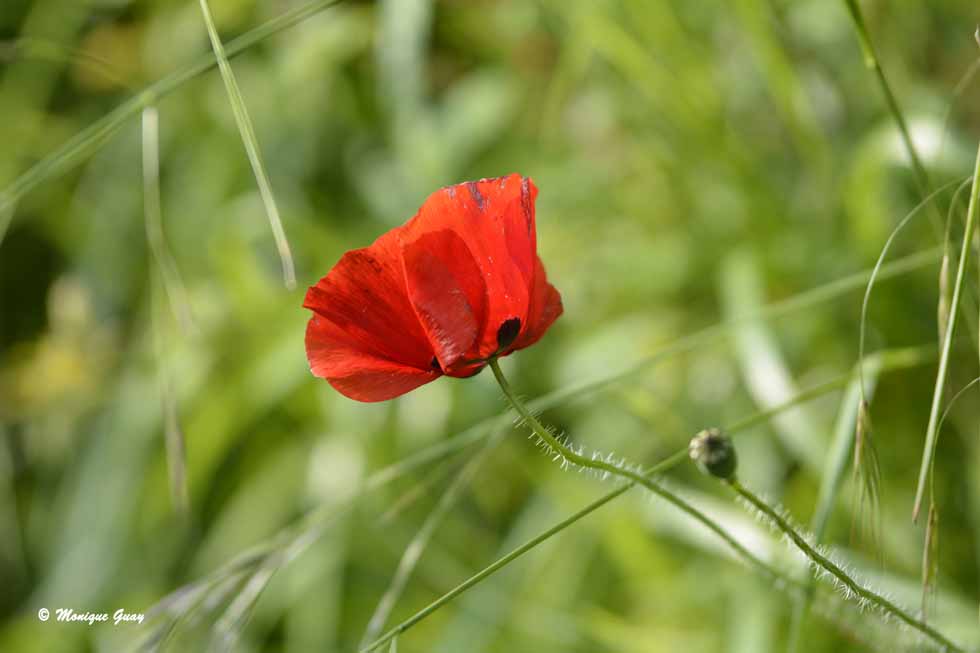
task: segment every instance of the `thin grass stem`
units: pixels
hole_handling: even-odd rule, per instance
[[[145,228],[148,245],[159,272],[170,307],[176,321],[185,335],[195,330],[186,290],[176,262],[168,247],[163,228],[159,177],[160,173],[159,154],[159,116],[155,107],[148,107],[142,111],[141,127],[142,145],[142,162]]]
[[[856,375],[852,375],[852,379],[841,405],[830,450],[822,477],[811,527],[815,543],[821,542],[839,493],[855,441],[855,428],[862,406],[860,380]],[[787,641],[787,652],[794,653],[798,650],[802,632],[809,612],[816,586],[815,580],[811,577],[807,583],[806,591],[794,604]],[[872,391],[881,367],[879,360],[869,361],[870,370],[866,374],[872,385],[870,389]]]
[[[633,488],[637,484],[642,485],[701,523],[721,538],[741,557],[751,565],[769,576],[786,581],[780,574],[749,551],[719,525],[699,510],[646,476],[638,474],[627,483],[598,499],[572,515],[511,551],[455,587],[369,644],[359,649],[359,653],[367,653],[377,650],[435,612],[458,596],[561,531]],[[501,373],[497,378],[514,407],[534,429],[538,437],[553,437],[531,414],[510,389]],[[675,454],[647,471],[646,475],[653,475],[680,462],[679,456]],[[493,369],[500,371],[495,359],[491,364]],[[555,440],[557,447],[563,446]],[[686,458],[686,450],[682,454]]]
[[[865,64],[873,73],[886,102],[889,111],[899,130],[905,148],[910,160],[919,190],[924,197],[931,193],[931,184],[928,173],[921,160],[912,138],[905,118],[882,67],[861,10],[858,0],[844,0],[862,51]],[[937,235],[942,233],[938,213],[932,211],[931,216]]]
[[[969,183],[969,178],[955,180],[947,183],[926,197],[898,223],[886,241],[867,282],[862,304],[859,328],[859,349],[858,353],[861,400],[867,403],[862,361],[865,356],[865,345],[868,317],[868,311],[871,293],[877,281],[885,259],[892,244],[902,230],[921,209],[928,204],[938,195],[956,184],[963,185]]]
[[[82,130],[56,150],[42,159],[18,177],[6,188],[0,191],[0,246],[12,218],[15,205],[22,197],[40,184],[71,169],[96,150],[129,120],[137,115],[146,107],[158,104],[159,100],[191,80],[209,71],[219,64],[213,52],[202,56],[187,66],[153,83]],[[225,47],[226,58],[230,59],[250,48],[298,24],[318,13],[343,2],[343,0],[314,0],[284,13],[229,41]]]
[[[359,653],[374,651],[397,637],[466,591],[558,533],[640,484],[662,497],[707,527],[720,537],[745,560],[768,576],[790,584],[794,583],[756,557],[735,540],[720,526],[695,508],[653,481],[650,477],[664,472],[689,459],[686,446],[647,470],[639,478],[630,476],[627,483],[613,490],[564,520],[524,543],[434,601],[369,644],[360,648]],[[554,442],[553,446],[569,459],[576,454],[563,446],[532,414],[511,389],[496,360],[490,363],[498,382],[514,408],[538,436],[546,441],[550,438]],[[838,387],[840,381],[835,379],[833,383],[826,383],[811,389],[783,405],[756,414],[732,424],[727,431],[732,432],[752,426],[780,410],[784,410]],[[890,364],[907,363],[913,358],[908,350],[903,350]],[[630,471],[614,467],[603,470],[618,474]],[[593,463],[592,459],[584,458],[582,463]],[[853,373],[847,376],[853,378]]]
[[[257,138],[241,91],[229,62],[212,17],[207,0],[200,0],[200,6],[209,37],[244,146],[253,171],[273,234],[281,262],[284,282],[288,290],[296,287],[295,271],[291,252],[271,186],[262,158]]]
[[[963,288],[967,265],[970,257],[980,200],[980,146],[978,150],[960,257],[951,301],[949,319],[943,340],[926,437],[913,510],[913,521],[917,520],[938,438],[938,424],[947,375],[950,356],[959,310],[959,303]]]
[[[150,267],[150,302],[151,324],[158,363],[158,371],[164,427],[164,435],[170,490],[174,507],[179,514],[186,516],[189,502],[187,486],[185,443],[179,420],[173,369],[165,343],[169,331],[164,323],[164,308],[158,308],[158,284],[162,286],[175,320],[186,333],[192,326],[185,290],[175,263],[167,247],[163,233],[159,181],[158,115],[154,107],[147,107],[142,115],[142,167],[144,198],[144,216],[147,241],[156,265],[157,276]]]
[[[378,603],[361,639],[360,648],[366,646],[380,634],[392,611],[403,592],[410,577],[435,531],[451,508],[455,505],[462,491],[468,486],[488,455],[505,434],[505,430],[500,430],[478,453],[465,464],[442,495],[434,509],[430,511],[422,525],[405,549],[389,586]]]

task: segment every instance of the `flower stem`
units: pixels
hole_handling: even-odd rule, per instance
[[[644,474],[601,460],[594,460],[567,447],[546,428],[527,408],[514,392],[502,371],[496,358],[491,358],[489,364],[502,391],[515,410],[537,437],[547,444],[571,463],[601,471],[630,480],[628,487],[639,484],[676,506],[717,534],[739,554],[753,565],[769,573],[772,569],[756,557],[717,524],[695,508],[649,478],[656,468]],[[769,519],[811,560],[836,578],[856,595],[926,635],[948,650],[962,653],[963,650],[929,625],[915,618],[887,599],[860,585],[836,564],[817,551],[780,515],[736,480],[727,481],[735,491]],[[662,469],[679,463],[684,452],[679,452],[656,467]]]
[[[847,573],[831,560],[819,552],[805,540],[785,518],[734,478],[727,482],[737,494],[744,499],[767,518],[784,534],[815,564],[832,575],[851,592],[932,639],[946,650],[962,653],[962,649],[926,623],[916,618],[884,597],[862,586],[850,577]]]
[[[770,577],[775,573],[769,566],[749,551],[720,526],[699,510],[653,480],[650,476],[677,465],[688,457],[687,449],[680,450],[649,470],[639,472],[599,459],[594,460],[569,448],[551,433],[529,410],[513,391],[499,365],[499,361],[494,357],[489,360],[489,364],[502,391],[512,406],[536,436],[571,463],[620,477],[629,481],[627,489],[638,484],[675,506],[719,536],[743,559]]]

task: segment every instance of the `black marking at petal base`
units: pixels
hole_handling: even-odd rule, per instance
[[[430,364],[433,370],[435,370],[441,373],[443,372],[443,371],[437,357],[433,356],[433,357]]]
[[[521,319],[516,317],[505,320],[499,328],[497,333],[498,347],[498,351],[503,350],[509,346],[516,340],[521,328]]]
[[[480,191],[477,182],[471,182],[473,181],[465,183],[468,189],[481,212],[485,210],[485,200]]]

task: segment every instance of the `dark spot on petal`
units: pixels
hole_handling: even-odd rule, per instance
[[[432,368],[433,369],[441,373],[443,372],[443,371],[437,357],[433,356],[433,357],[430,364]]]
[[[498,350],[503,350],[515,341],[520,331],[521,326],[521,322],[520,318],[511,318],[504,321],[499,328],[497,334],[498,346]]]
[[[467,182],[466,185],[473,199],[481,211],[485,211],[485,200],[481,193],[477,182]]]

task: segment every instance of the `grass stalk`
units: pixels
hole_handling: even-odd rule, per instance
[[[16,204],[22,197],[42,183],[68,171],[101,146],[127,122],[147,107],[158,104],[160,99],[168,95],[187,82],[209,71],[219,64],[213,52],[202,56],[187,66],[155,82],[110,111],[81,131],[59,148],[36,163],[0,192],[0,246],[12,218]],[[228,42],[225,47],[226,58],[230,59],[250,48],[302,22],[316,14],[340,3],[344,0],[312,0],[272,19]]]
[[[405,549],[389,586],[378,603],[369,621],[361,640],[360,647],[366,646],[380,634],[394,607],[404,590],[410,577],[436,529],[454,505],[462,492],[470,483],[490,452],[506,432],[502,428],[475,456],[468,461],[456,475],[447,489],[442,493],[436,506],[427,516],[419,530]]]
[[[214,23],[207,0],[200,0],[199,4],[220,72],[250,164],[252,168],[273,234],[281,262],[284,281],[287,288],[292,289],[296,287],[295,271],[290,248],[282,224],[279,212],[263,162],[257,138],[244,99]]]
[[[862,406],[861,389],[861,381],[855,374],[843,399],[835,428],[830,450],[821,479],[816,505],[810,527],[813,534],[814,542],[818,544],[822,541],[841,487],[855,441],[855,428]],[[798,650],[804,624],[809,612],[816,586],[815,579],[810,578],[805,592],[794,604],[787,641],[787,652],[794,653]],[[873,388],[881,367],[879,358],[869,362],[870,369],[865,374],[865,379],[869,381],[869,392],[873,392]]]
[[[520,557],[557,533],[628,491],[633,486],[624,485],[598,499],[579,511],[504,555],[493,563],[464,581],[369,644],[359,649],[359,653],[367,653],[378,649],[396,638],[470,588],[474,586]]]
[[[438,598],[369,644],[360,648],[358,653],[370,653],[390,642],[462,594],[536,547],[639,484],[658,495],[702,524],[726,542],[741,558],[768,577],[792,584],[792,580],[785,577],[750,552],[719,525],[687,502],[655,482],[652,477],[674,467],[688,459],[687,447],[672,454],[641,474],[578,455],[559,442],[533,415],[530,410],[514,393],[499,367],[499,363],[493,359],[491,366],[503,392],[517,412],[536,435],[570,460],[589,465],[595,469],[628,477],[626,483],[604,495],[577,512],[524,543]],[[776,411],[790,408],[840,386],[838,379],[805,392],[787,403],[747,417],[731,425],[727,431],[734,432],[767,420]],[[900,350],[894,360],[883,361],[883,367],[894,365],[901,366],[917,359],[910,350]]]
[[[156,264],[157,276],[150,267],[151,284],[150,303],[151,323],[158,362],[162,412],[164,421],[164,436],[171,497],[178,514],[186,515],[189,502],[187,484],[185,439],[179,421],[173,369],[165,343],[168,330],[163,315],[165,311],[157,306],[158,285],[162,286],[175,320],[186,334],[192,327],[189,306],[177,266],[167,247],[162,225],[159,180],[158,114],[155,108],[149,106],[142,115],[142,167],[144,198],[144,216],[147,241]],[[154,275],[160,278],[157,285]]]
[[[977,222],[978,204],[980,200],[980,146],[978,151],[973,178],[961,251],[950,304],[949,319],[943,339],[926,436],[913,510],[913,521],[917,520],[929,475],[937,441],[938,427],[953,341],[959,310],[959,304],[966,274],[966,270],[972,249],[972,241]]]
[[[652,476],[678,464],[687,457],[686,449],[670,456],[661,463],[642,473],[619,468],[604,461],[592,461],[563,446],[531,413],[512,390],[502,372],[496,359],[491,359],[490,365],[505,395],[518,413],[532,429],[535,434],[568,459],[587,466],[621,476],[628,479],[627,483],[601,497],[576,513],[519,546],[455,587],[369,644],[359,649],[359,653],[369,653],[387,644],[461,594],[553,536],[639,484],[678,508],[713,532],[727,543],[739,557],[768,576],[784,580],[779,573],[754,555],[718,524],[686,501],[653,480]]]
[[[868,279],[862,302],[859,328],[858,367],[859,371],[861,399],[867,404],[865,386],[863,375],[863,362],[865,355],[865,344],[871,293],[879,279],[880,273],[883,268],[884,262],[893,243],[902,230],[918,213],[922,209],[941,193],[959,183],[964,186],[970,182],[970,177],[949,182],[926,197],[900,221],[892,231],[885,243]]]
[[[913,141],[905,118],[882,67],[858,2],[858,0],[843,0],[849,15],[861,48],[865,64],[874,74],[877,83],[885,99],[889,111],[899,130],[904,146],[909,157],[920,193],[926,197],[931,191],[931,184],[927,170],[923,164]],[[937,233],[941,233],[938,213],[932,212],[933,224],[937,229]]]
[[[186,289],[181,278],[177,264],[168,247],[163,228],[159,176],[159,116],[155,107],[148,107],[142,111],[141,127],[142,145],[142,165],[144,200],[145,231],[151,254],[156,264],[173,315],[185,335],[193,331],[194,326]]]

